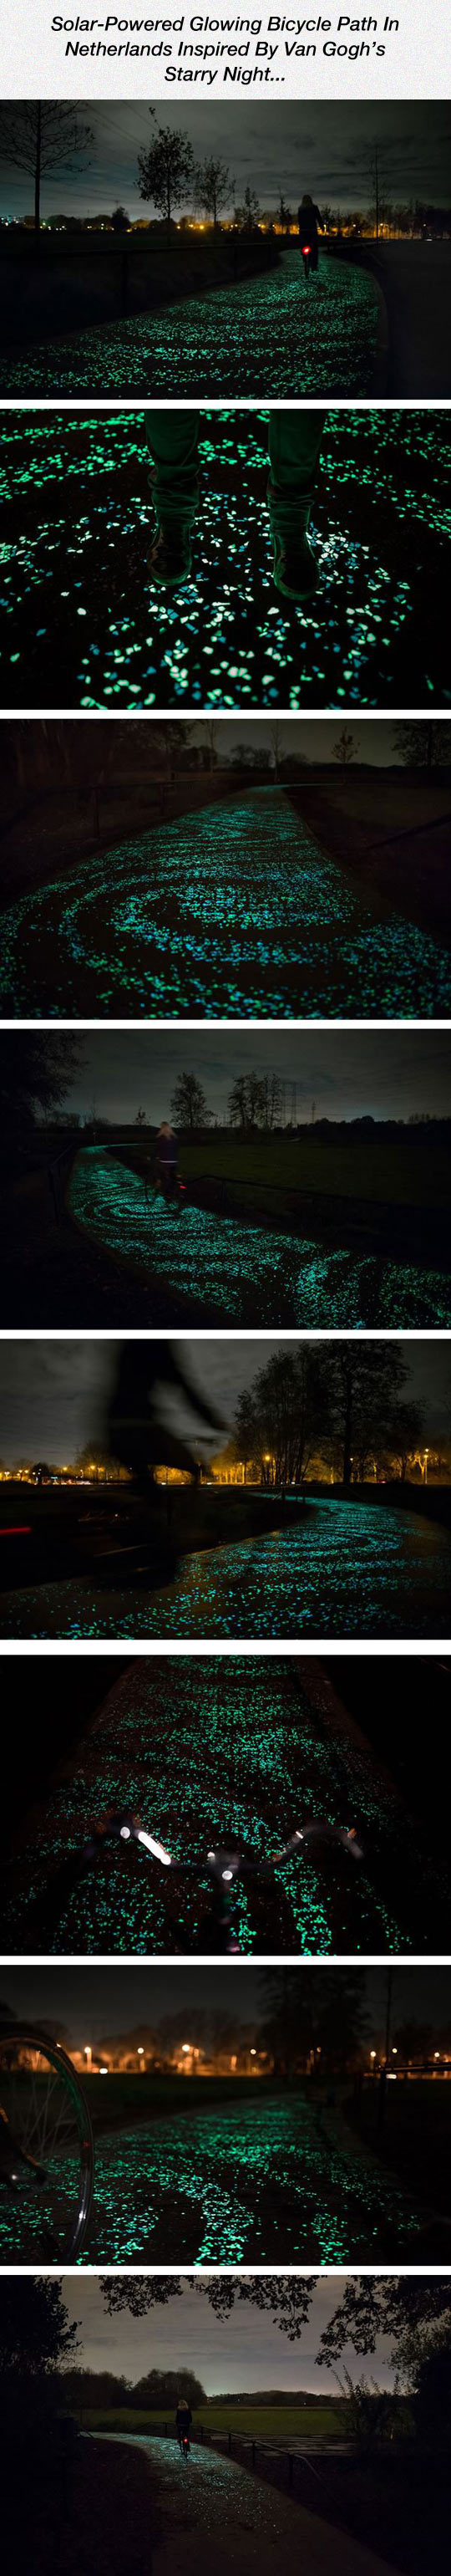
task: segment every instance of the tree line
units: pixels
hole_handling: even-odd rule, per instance
[[[337,2376],[337,2362],[350,2350],[360,2358],[374,2357],[379,2337],[385,2337],[397,2384],[409,2397],[410,2436],[437,2453],[446,2446],[451,2402],[451,2291],[449,2279],[433,2272],[428,2275],[366,2275],[345,2281],[338,2291],[337,2304],[318,2335],[316,2363]],[[70,2323],[63,2284],[50,2278],[4,2276],[0,2282],[0,2389],[3,2429],[16,2434],[23,2427],[28,2476],[34,2444],[56,2413],[73,2400],[90,2405],[95,2387],[95,2404],[128,2402],[129,2382],[115,2373],[95,2374],[77,2367],[79,2322]],[[300,2342],[316,2297],[317,2277],[259,2274],[241,2280],[225,2274],[205,2280],[194,2277],[194,2292],[223,2324],[242,2309],[269,2320],[291,2344]],[[159,2310],[184,2297],[184,2281],[171,2275],[116,2274],[104,2276],[100,2289],[108,2316],[152,2321],[154,2335]],[[158,2403],[152,2394],[146,2401],[140,2393],[156,2387],[201,2390],[191,2403],[205,2402],[202,2383],[182,2365],[177,2373],[151,2371],[133,2387],[133,2403]],[[407,2437],[409,2421],[402,2428]]]
[[[406,1475],[409,1456],[422,1436],[421,1407],[407,1394],[408,1366],[400,1343],[354,1340],[321,1343],[305,1340],[294,1348],[280,1349],[258,1369],[250,1387],[242,1392],[236,1410],[230,1454],[243,1464],[245,1482],[249,1473],[267,1489],[303,1488],[318,1451],[329,1464],[335,1480],[347,1485],[363,1482],[374,1462],[396,1465],[401,1479]]]

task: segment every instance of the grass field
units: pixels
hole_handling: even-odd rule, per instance
[[[324,1141],[313,1134],[287,1140],[276,1133],[254,1133],[249,1136],[216,1132],[206,1141],[180,1143],[180,1167],[187,1179],[209,1175],[240,1184],[258,1184],[258,1202],[274,1208],[273,1191],[280,1202],[286,1192],[331,1193],[357,1201],[370,1199],[425,1207],[449,1205],[449,1156],[443,1143],[432,1144],[429,1129],[410,1131],[401,1126],[396,1136],[381,1138],[365,1133],[360,1143]]]
[[[337,2438],[343,2435],[343,2422],[339,2407],[320,2405],[303,2406],[294,2404],[277,2406],[228,2404],[211,2400],[208,2405],[193,2411],[193,2437],[198,2438],[202,2427],[212,2435],[216,2432],[230,2432],[238,2436],[288,2439],[315,2436]],[[173,2422],[170,2410],[143,2410],[125,2406],[106,2410],[82,2408],[83,2428],[95,2432],[127,2432],[164,2434],[165,2424],[171,2431]]]

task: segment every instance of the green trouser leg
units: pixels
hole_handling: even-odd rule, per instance
[[[165,524],[171,519],[190,525],[195,515],[198,504],[199,471],[198,456],[199,434],[199,411],[166,412],[158,410],[152,413],[148,439],[154,465],[153,488],[157,519]]]
[[[272,528],[278,532],[295,529],[297,520],[312,500],[325,413],[300,409],[270,411],[268,437],[270,472],[268,495]],[[171,518],[193,519],[198,503],[198,456],[200,415],[198,411],[166,412],[155,410],[148,435],[154,467],[154,496],[158,518],[166,521]]]
[[[268,495],[271,524],[274,533],[295,535],[297,525],[304,521],[312,502],[325,415],[324,411],[295,409],[271,411],[269,417],[269,449],[270,471]]]

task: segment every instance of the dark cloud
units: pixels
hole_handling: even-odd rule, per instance
[[[270,1034],[259,1029],[175,1031],[108,1031],[80,1039],[81,1064],[67,1098],[67,1108],[90,1118],[94,1095],[97,1113],[113,1120],[133,1120],[142,1105],[151,1123],[169,1115],[172,1095],[180,1074],[193,1071],[203,1084],[209,1109],[221,1123],[227,1120],[230,1089],[237,1075],[253,1070],[278,1076],[285,1088],[285,1115],[309,1119],[313,1099],[317,1116],[348,1119],[364,1115],[406,1119],[415,1114],[451,1116],[451,1033],[425,1030],[413,1033],[390,1026],[380,1032],[283,1029]]]
[[[23,1456],[59,1463],[70,1461],[85,1442],[104,1436],[105,1401],[114,1364],[115,1341],[68,1339],[63,1340],[11,1340],[0,1345],[0,1456],[9,1466]],[[174,1343],[185,1372],[197,1388],[204,1389],[224,1426],[232,1424],[239,1392],[252,1381],[265,1356],[287,1345],[287,1336],[206,1336],[195,1332],[188,1339]],[[446,1434],[451,1416],[451,1370],[447,1336],[406,1338],[404,1345],[407,1372],[406,1391],[421,1403],[425,1441]],[[179,1428],[186,1434],[193,1428],[188,1406],[179,1398],[164,1406],[168,1419],[174,1420],[174,1405]],[[208,1456],[215,1441],[199,1444]]]
[[[375,139],[379,149],[382,187],[393,200],[407,203],[419,196],[449,202],[451,119],[449,106],[440,102],[388,102],[378,106],[363,102],[289,102],[257,105],[234,95],[232,103],[209,101],[186,107],[183,99],[159,102],[153,116],[167,126],[181,126],[189,134],[197,160],[217,151],[229,165],[238,201],[247,182],[256,189],[263,207],[275,206],[281,188],[295,208],[305,187],[322,203],[364,209],[372,200],[371,157]],[[137,185],[137,153],[149,142],[152,126],[146,102],[94,101],[83,104],[94,138],[88,167],[44,183],[44,211],[109,209],[118,201],[125,202],[131,217],[144,213]],[[31,183],[16,170],[2,170],[0,189],[0,212],[27,212],[31,202]]]

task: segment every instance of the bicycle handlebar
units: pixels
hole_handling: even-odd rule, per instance
[[[101,1830],[95,1830],[95,1848],[109,1838],[136,1842],[164,1867],[180,1874],[203,1874],[231,1885],[238,1875],[255,1874],[301,1856],[302,1846],[315,1839],[338,1842],[352,1860],[359,1861],[364,1856],[355,1828],[336,1825],[325,1819],[307,1819],[301,1828],[297,1828],[283,1845],[261,1859],[248,1856],[239,1846],[211,1848],[193,1858],[178,1859],[127,1810],[112,1816]]]

